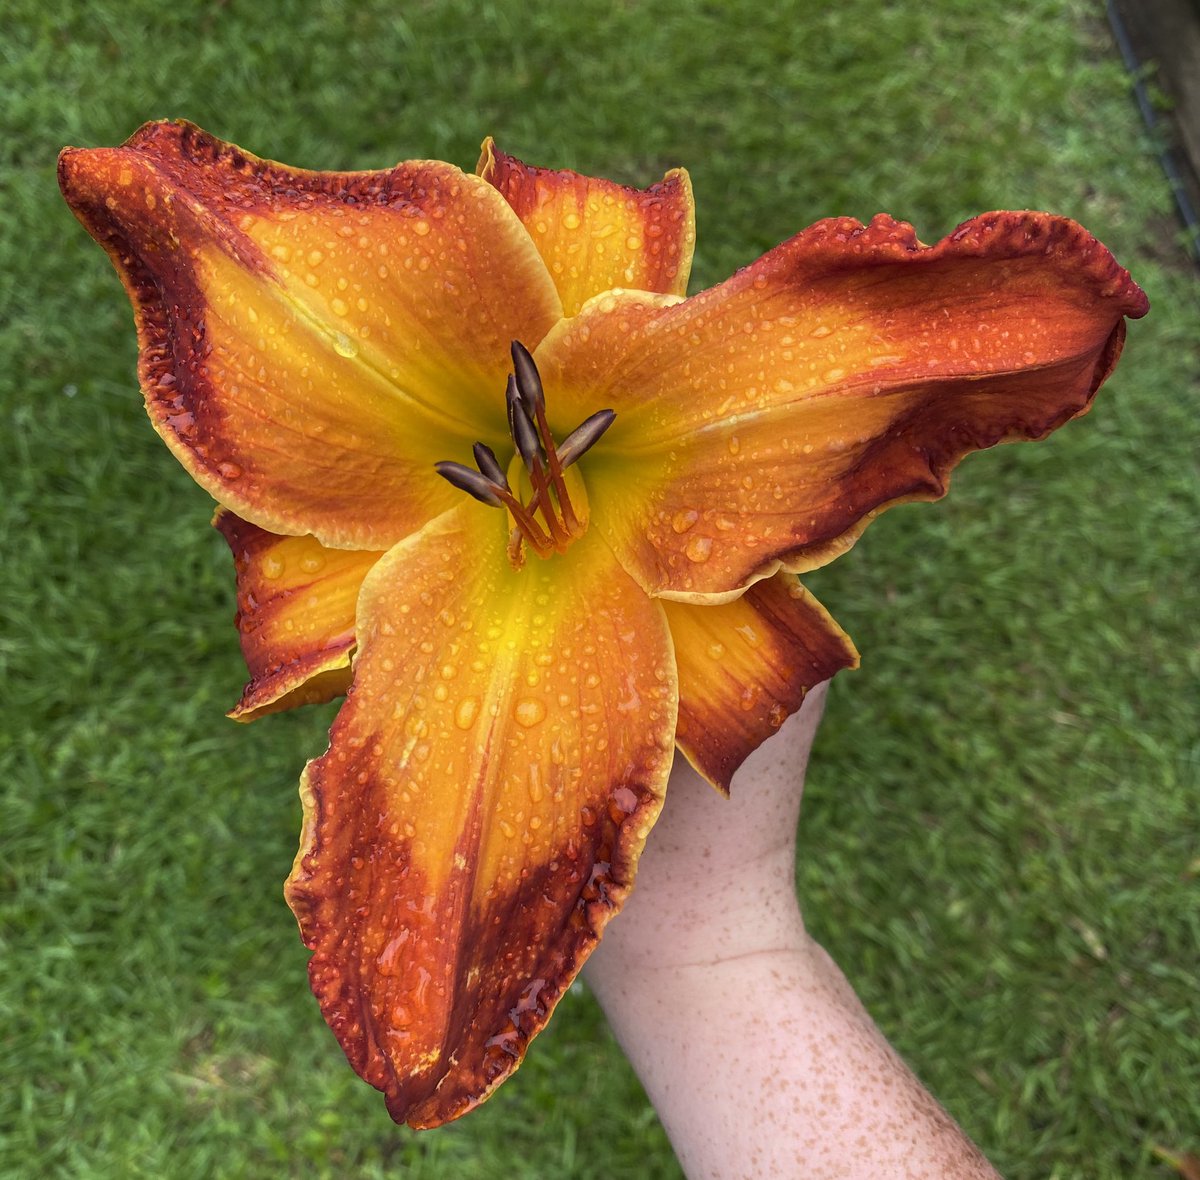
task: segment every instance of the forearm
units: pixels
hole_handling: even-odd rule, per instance
[[[587,978],[661,1118],[686,1174],[693,1180],[708,1177],[882,1178],[995,1177],[996,1173],[889,1046],[830,957],[803,933],[797,910],[795,934],[787,944],[719,960],[657,967],[642,962],[633,969],[617,948],[602,947],[589,966]]]
[[[584,970],[585,976],[652,1100],[690,1180],[791,1177],[877,1180],[996,1177],[994,1171],[888,1045],[836,965],[806,934],[795,890],[795,836],[804,771],[825,693],[819,688],[779,733],[749,757],[734,781],[730,800],[723,799],[678,758],[662,815],[643,854],[636,887]]]

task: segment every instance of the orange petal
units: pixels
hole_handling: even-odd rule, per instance
[[[140,346],[139,372],[151,419],[177,457],[221,504],[275,533],[313,534],[332,547],[383,549],[457,502],[457,494],[431,471],[434,460],[465,456],[472,440],[506,438],[503,394],[512,338],[533,346],[562,313],[546,267],[507,203],[486,183],[447,164],[417,160],[380,173],[313,173],[259,160],[186,124],[148,124],[119,149],[65,150],[59,162],[60,185],[75,214],[111,255],[135,307]]]
[[[604,530],[628,570],[651,593],[701,601],[727,595],[784,565],[798,572],[821,564],[848,548],[876,512],[905,500],[936,499],[945,493],[949,472],[966,453],[1004,441],[1040,438],[1085,410],[1120,355],[1125,318],[1142,316],[1146,298],[1104,247],[1073,222],[1036,213],[995,213],[973,219],[933,248],[919,245],[910,227],[880,215],[868,227],[847,219],[821,222],[772,251],[722,285],[677,305],[634,294],[601,296],[550,334],[536,354],[550,404],[569,421],[604,406],[617,410],[616,423],[586,460],[593,521]]]
[[[676,741],[696,770],[727,795],[731,778],[746,757],[800,707],[809,688],[824,681],[843,668],[858,667],[858,653],[850,639],[809,591],[792,574],[781,573],[752,585],[740,598],[722,605],[702,606],[663,600],[677,659],[680,695]]]
[[[385,1093],[392,1117],[419,1127],[437,1125],[469,1110],[513,1070],[628,892],[643,841],[660,809],[676,721],[676,677],[664,613],[621,569],[594,529],[563,555],[544,561],[531,554],[519,572],[507,564],[507,524],[501,514],[472,502],[444,515],[385,555],[363,583],[354,683],[332,729],[330,750],[308,767],[302,785],[306,826],[287,892],[312,955],[309,975],[323,1012],[358,1073]]]
[[[242,721],[305,704],[325,702],[345,692],[350,682],[350,663],[355,644],[356,603],[363,578],[383,554],[373,551],[331,550],[310,537],[289,537],[272,534],[220,508],[213,521],[233,552],[238,588],[237,624],[243,654],[252,677],[230,716]]]
[[[644,190],[577,174],[529,166],[503,152],[488,138],[485,142],[476,172],[500,191],[523,222],[553,276],[567,316],[573,316],[590,297],[613,288],[633,288],[652,292],[683,295],[686,291],[695,241],[695,214],[690,179],[684,169],[671,169],[661,181]]]

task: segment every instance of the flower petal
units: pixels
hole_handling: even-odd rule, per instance
[[[251,678],[230,717],[243,721],[301,705],[328,701],[347,691],[355,639],[356,605],[363,578],[383,554],[376,551],[331,550],[312,538],[280,536],[266,531],[220,508],[212,521],[229,545],[234,558],[238,589],[237,628]]]
[[[695,213],[690,179],[685,169],[673,169],[659,182],[644,190],[578,174],[529,166],[498,149],[489,137],[485,142],[476,172],[500,191],[523,222],[553,276],[567,316],[573,316],[590,297],[614,288],[633,288],[652,292],[683,295],[687,290],[695,239]]]
[[[974,218],[933,248],[918,244],[911,227],[880,216],[867,227],[850,220],[821,221],[720,286],[677,305],[630,293],[603,295],[551,332],[536,354],[550,403],[569,421],[602,406],[616,410],[616,423],[586,462],[592,514],[627,568],[651,594],[718,602],[783,565],[798,572],[822,564],[850,546],[875,513],[900,501],[936,499],[945,493],[949,472],[966,453],[1004,441],[1040,438],[1084,410],[1115,364],[1124,338],[1123,317],[1145,314],[1146,298],[1104,247],[1073,222],[1036,213],[996,213]]]
[[[562,313],[546,268],[513,212],[490,185],[447,164],[417,160],[380,173],[311,173],[260,160],[187,124],[148,124],[119,149],[65,150],[60,160],[60,184],[76,215],[111,255],[135,307],[141,351],[138,369],[152,422],[190,472],[221,504],[275,533],[313,534],[332,547],[384,549],[456,502],[455,493],[430,471],[433,461],[466,453],[474,439],[506,437],[503,393],[512,338],[534,345]]]
[[[359,608],[359,643],[353,687],[332,729],[330,751],[309,765],[302,783],[306,826],[287,892],[312,955],[309,975],[324,1014],[357,1071],[385,1094],[394,1119],[434,1126],[466,1112],[512,1071],[628,892],[643,841],[660,809],[676,723],[676,677],[664,612],[625,575],[595,530],[549,561],[530,555],[519,572],[506,562],[507,523],[500,513],[471,502],[446,514],[386,554],[365,580]]]
[[[850,639],[809,591],[791,574],[781,573],[753,584],[740,598],[722,605],[700,606],[663,600],[677,659],[680,695],[676,741],[696,770],[727,795],[732,777],[745,758],[799,708],[809,688],[830,678],[839,670],[858,666],[858,653]]]

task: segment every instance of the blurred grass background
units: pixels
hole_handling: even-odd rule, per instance
[[[1132,269],[1155,303],[1094,413],[1038,447],[1007,448],[967,460],[944,504],[897,508],[810,584],[861,646],[864,668],[838,680],[812,768],[798,877],[810,923],[919,1074],[1009,1177],[1169,1177],[1156,1148],[1200,1148],[1200,1072],[1195,589],[1200,573],[1196,534],[1197,288],[1101,16],[1092,0],[724,1],[429,2],[9,0],[0,63],[0,540],[0,693],[0,1175],[6,1177],[677,1177],[679,1172],[656,1119],[586,992],[571,993],[516,1078],[466,1121],[420,1135],[392,1126],[377,1095],[353,1077],[304,984],[304,953],[279,889],[296,847],[300,763],[322,749],[330,709],[238,727],[222,718],[241,688],[230,557],[208,524],[210,505],[148,428],[136,390],[130,312],[110,265],[59,201],[53,174],[58,147],[117,144],[149,117],[186,117],[256,153],[313,168],[384,167],[404,157],[439,157],[472,168],[485,133],[527,160],[646,184],[677,163],[691,169],[700,211],[695,291],[821,216],[892,211],[932,241],[982,209],[1037,206],[1079,218]]]

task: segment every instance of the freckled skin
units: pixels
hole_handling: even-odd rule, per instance
[[[831,958],[807,936],[794,889],[795,836],[806,760],[824,702],[824,686],[733,776],[734,807],[678,758],[661,818],[641,861],[637,887],[584,972],[651,1098],[690,1180],[803,1176],[806,1180],[903,1177],[919,1180],[994,1178],[996,1173],[888,1044]]]

